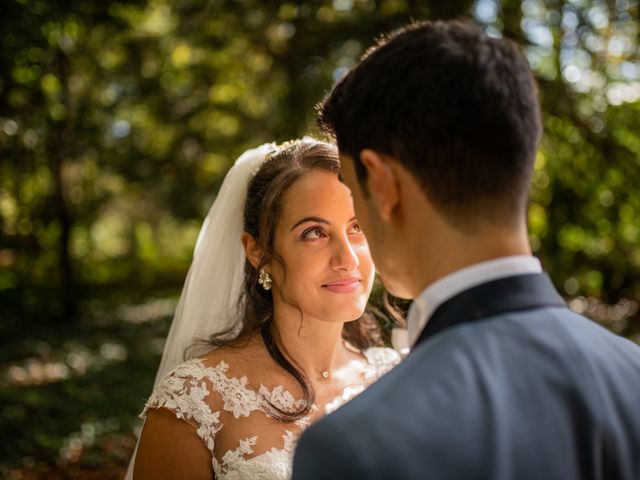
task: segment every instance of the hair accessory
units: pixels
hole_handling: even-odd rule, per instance
[[[284,142],[280,144],[273,142],[263,145],[267,150],[264,156],[264,162],[256,165],[251,170],[251,177],[255,176],[264,163],[268,162],[271,158],[287,148],[301,141],[304,141],[311,138],[309,137],[304,137],[298,140],[299,139],[289,140]]]

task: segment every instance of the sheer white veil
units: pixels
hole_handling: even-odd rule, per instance
[[[159,367],[155,377],[154,386],[172,370],[182,362],[185,350],[197,339],[207,337],[211,334],[239,327],[240,311],[239,299],[244,279],[245,256],[241,241],[244,224],[244,210],[249,182],[270,153],[277,148],[272,142],[244,152],[228,172],[198,235],[193,258],[168,335]],[[137,450],[137,444],[124,479],[129,480],[133,478],[133,467]]]

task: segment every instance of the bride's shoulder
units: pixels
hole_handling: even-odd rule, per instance
[[[251,339],[249,341],[234,345],[228,345],[216,348],[198,358],[200,364],[205,368],[209,369],[211,368],[224,370],[226,374],[235,377],[245,376],[249,372],[254,371],[256,363],[263,354],[262,347]]]
[[[161,379],[155,387],[147,403],[143,415],[151,408],[163,406],[173,410],[180,407],[186,410],[189,405],[206,403],[210,407],[219,410],[222,403],[231,390],[236,391],[242,390],[247,384],[247,372],[251,371],[250,367],[252,355],[251,344],[236,347],[224,346],[195,358],[187,360],[177,366]]]
[[[401,360],[400,354],[392,348],[382,347],[370,347],[363,352],[371,366],[372,366],[381,374],[385,373],[398,364]]]
[[[224,379],[244,376],[251,371],[251,364],[257,354],[251,342],[242,345],[217,347],[208,352],[187,360],[175,367],[160,380],[158,386],[168,387],[173,386],[178,387],[183,381],[208,381],[219,385]]]

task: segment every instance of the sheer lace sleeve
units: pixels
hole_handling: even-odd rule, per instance
[[[213,452],[215,435],[222,427],[220,420],[220,412],[211,408],[212,373],[214,378],[217,369],[225,368],[223,363],[214,368],[205,367],[200,360],[193,360],[180,365],[164,378],[156,387],[148,400],[140,417],[145,418],[149,410],[155,408],[165,408],[173,412],[178,419],[182,419],[194,426],[197,430],[198,436],[203,440],[209,451]]]
[[[371,368],[367,380],[371,381],[376,380],[397,365],[402,360],[400,355],[395,349],[380,347],[372,347],[364,351],[365,356],[366,356]]]

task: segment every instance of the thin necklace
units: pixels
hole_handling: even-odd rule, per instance
[[[354,347],[349,344],[346,340],[342,339],[343,343],[343,344],[347,350],[349,350],[354,353],[361,354],[361,352]],[[324,379],[328,379],[330,375],[330,371],[329,370],[325,370],[321,372],[321,374]]]

